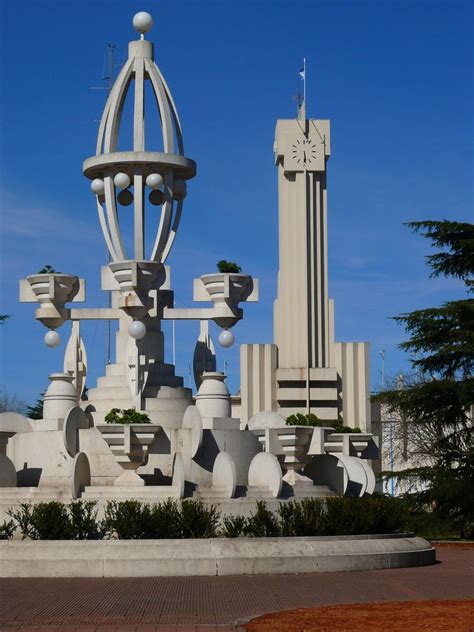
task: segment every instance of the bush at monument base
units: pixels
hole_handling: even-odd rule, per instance
[[[10,521],[0,525],[0,539],[10,539],[16,531],[23,539],[44,540],[73,540],[110,538],[127,539],[172,539],[226,537],[292,537],[378,534],[404,532],[409,527],[410,511],[405,500],[384,496],[361,498],[334,497],[327,499],[306,499],[281,503],[277,512],[270,511],[264,501],[257,501],[255,510],[250,517],[222,515],[214,505],[208,505],[199,500],[184,500],[179,503],[173,498],[153,505],[134,500],[110,501],[106,504],[104,519],[99,519],[96,503],[78,500],[68,505],[55,501],[33,504],[22,503],[18,509],[8,511]]]

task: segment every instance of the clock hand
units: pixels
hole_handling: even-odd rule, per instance
[[[306,153],[307,152],[303,151],[303,161],[306,162]]]

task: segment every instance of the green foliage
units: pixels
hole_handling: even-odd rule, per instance
[[[45,392],[42,392],[34,405],[27,407],[26,415],[30,419],[35,420],[39,420],[43,419],[43,414],[44,398]]]
[[[173,539],[181,536],[181,515],[179,506],[176,500],[172,499],[167,499],[166,501],[151,506],[150,513],[151,537],[157,539]]]
[[[320,535],[325,514],[325,505],[323,500],[307,498],[299,502],[295,501],[291,501],[286,503],[281,503],[278,510],[280,535],[289,537],[304,536],[311,536]]]
[[[100,539],[104,534],[101,522],[97,520],[97,514],[94,502],[75,501],[68,506],[60,502],[52,501],[43,502],[32,505],[28,503],[21,503],[16,511],[11,510],[7,512],[12,519],[15,529],[19,528],[23,538],[29,538],[35,540]]]
[[[359,433],[361,432],[360,428],[353,428],[345,426],[338,422],[322,420],[312,413],[305,414],[301,413],[297,413],[289,416],[286,420],[286,425],[298,425],[312,427],[332,427],[336,433]]]
[[[11,317],[9,316],[11,315],[4,314],[0,314],[0,324],[2,324]]]
[[[81,539],[93,540],[102,539],[105,533],[105,528],[103,522],[98,520],[97,515],[96,502],[76,500],[71,503],[68,507],[71,525],[71,530],[74,539]]]
[[[431,277],[444,276],[453,276],[465,282],[468,287],[473,287],[474,281],[474,224],[449,221],[428,221],[409,222],[405,224],[413,230],[432,240],[433,246],[441,249],[446,247],[449,252],[442,252],[426,256],[427,263],[432,269]]]
[[[247,523],[247,518],[241,515],[235,516],[230,515],[222,517],[222,523],[219,534],[223,537],[231,538],[235,538],[243,535],[245,527]]]
[[[0,540],[8,540],[12,538],[15,531],[15,524],[13,520],[9,520],[11,521],[5,521],[1,524],[0,525]]]
[[[50,265],[46,265],[40,270],[39,270],[37,274],[60,274],[60,272],[56,270],[51,266]]]
[[[139,539],[150,538],[150,525],[151,521],[150,516],[150,505],[136,500],[127,500],[125,501],[111,501],[107,502],[105,510],[104,528],[109,536],[112,535],[120,539]]]
[[[440,307],[429,308],[397,316],[395,320],[404,326],[410,337],[400,347],[411,354],[411,364],[418,373],[417,377],[404,386],[379,393],[376,399],[386,406],[388,416],[403,423],[407,431],[410,456],[420,461],[422,465],[395,473],[385,473],[387,477],[395,476],[412,484],[408,500],[432,512],[433,520],[448,524],[462,535],[474,533],[474,504],[473,500],[474,476],[473,426],[470,412],[474,403],[474,299],[462,299],[445,303]],[[465,223],[424,221],[407,224],[415,231],[432,240],[434,246],[445,250],[426,257],[432,270],[431,276],[453,276],[465,282],[467,294],[473,290],[474,262],[474,225]]]
[[[240,273],[241,271],[241,267],[237,265],[237,264],[233,262],[229,262],[225,260],[221,260],[217,263],[217,267],[220,273]]]
[[[256,501],[256,510],[247,521],[244,530],[245,535],[252,537],[277,537],[279,534],[279,527],[277,518],[273,512],[268,509],[266,503],[263,501]]]
[[[209,538],[216,537],[220,514],[214,505],[207,506],[201,501],[187,500],[183,500],[181,506],[181,537],[186,538]]]
[[[180,504],[172,498],[157,504],[144,503],[136,500],[110,501],[106,504],[104,520],[98,520],[95,502],[75,501],[68,505],[55,501],[33,505],[22,503],[17,510],[9,510],[10,521],[0,526],[0,539],[10,539],[17,528],[24,538],[36,540],[99,539],[106,537],[122,539],[159,539],[212,538],[218,536],[233,538],[241,536],[256,537],[294,537],[393,533],[403,531],[420,521],[421,512],[414,506],[401,499],[377,495],[372,497],[358,498],[332,497],[326,500],[306,499],[281,503],[277,513],[270,511],[264,501],[257,501],[255,512],[249,517],[224,515],[220,522],[220,514],[215,506],[209,506],[198,500],[184,500]]]
[[[151,423],[150,419],[147,413],[143,413],[135,410],[135,408],[127,409],[112,408],[104,417],[106,423],[111,423],[127,425],[136,423],[139,424],[146,424]]]

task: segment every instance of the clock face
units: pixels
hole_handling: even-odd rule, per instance
[[[317,158],[317,145],[312,140],[303,138],[302,139],[298,139],[290,145],[291,157],[295,163],[302,166],[310,165],[316,162]]]

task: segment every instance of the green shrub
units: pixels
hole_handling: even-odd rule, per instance
[[[229,262],[225,260],[221,260],[217,263],[217,267],[220,273],[240,273],[241,271],[241,267],[237,265],[237,264],[233,262]]]
[[[69,506],[69,511],[71,523],[71,528],[74,539],[78,539],[95,540],[103,538],[105,531],[105,524],[97,519],[96,501],[84,501],[78,500],[72,502]]]
[[[4,521],[3,524],[0,524],[0,540],[7,540],[12,538],[16,528],[15,524],[13,520],[9,520],[11,521]]]
[[[150,511],[150,537],[157,539],[173,539],[181,537],[181,516],[179,507],[177,501],[173,499],[168,499],[161,503],[151,506]]]
[[[9,511],[8,513],[20,529],[23,539],[28,538],[36,540],[57,540],[74,539],[74,534],[72,528],[72,522],[66,505],[57,501],[41,502],[33,505],[21,503],[19,509],[15,511]]]
[[[247,519],[243,516],[235,516],[229,515],[223,517],[221,526],[219,534],[223,537],[231,538],[235,538],[243,535],[247,523]]]
[[[123,501],[108,501],[105,508],[104,529],[108,536],[115,536],[119,539],[142,539],[150,537],[150,505],[136,500],[127,500]]]
[[[186,538],[209,538],[216,537],[217,533],[217,527],[219,522],[220,516],[216,506],[212,505],[208,506],[199,500],[183,500],[181,504],[181,514],[180,518],[181,532],[181,537]]]
[[[244,530],[245,535],[252,537],[277,537],[279,534],[279,527],[277,518],[273,512],[268,509],[264,501],[256,501],[256,510],[247,521]]]
[[[320,535],[324,518],[325,509],[324,502],[319,499],[306,498],[301,501],[292,501],[280,504],[278,511],[280,535],[288,537],[307,536],[313,536]]]
[[[286,425],[296,425],[312,427],[332,427],[336,433],[359,433],[361,432],[360,428],[354,428],[346,426],[337,421],[332,421],[322,420],[312,413],[305,414],[301,413],[297,413],[289,416],[286,420]]]
[[[106,423],[113,423],[127,425],[135,423],[142,424],[146,424],[151,423],[150,419],[147,413],[136,411],[135,408],[127,409],[123,409],[113,408],[105,415],[104,419]]]

